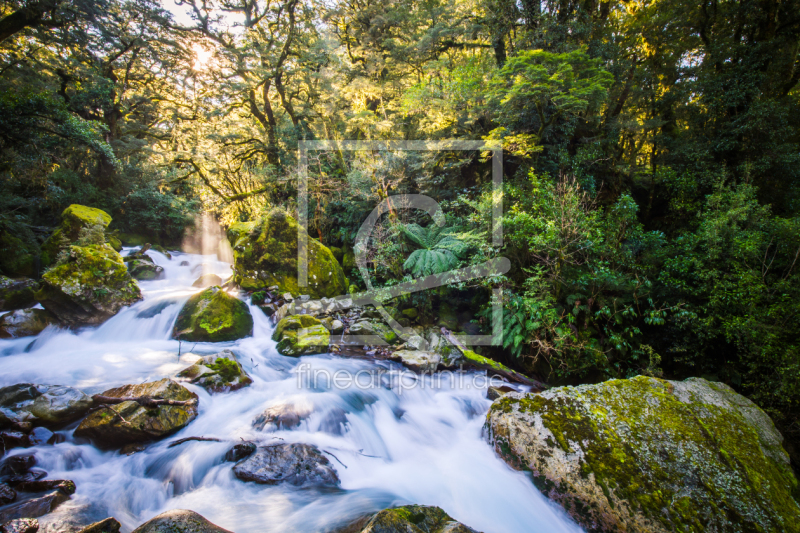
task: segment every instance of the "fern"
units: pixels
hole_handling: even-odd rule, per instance
[[[417,277],[445,272],[456,267],[459,261],[469,249],[469,244],[463,235],[456,233],[457,228],[449,227],[440,227],[435,224],[431,224],[424,228],[416,224],[400,226],[403,233],[418,249],[414,250],[405,262],[403,267]]]

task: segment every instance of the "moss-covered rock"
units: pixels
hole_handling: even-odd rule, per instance
[[[164,512],[143,524],[133,531],[133,533],[232,533],[212,523],[201,515],[193,511],[176,509]]]
[[[66,325],[93,325],[100,324],[116,314],[122,307],[130,305],[142,298],[138,285],[131,277],[120,255],[108,245],[71,246],[69,255],[66,259],[46,272],[43,277],[40,290],[34,294],[40,303]]]
[[[245,290],[257,290],[266,289],[271,286],[278,286],[280,293],[288,292],[295,296],[307,294],[313,298],[338,296],[346,293],[346,281],[342,268],[329,249],[314,238],[308,238],[308,287],[300,287],[297,280],[298,262],[298,223],[282,210],[274,209],[259,222],[238,223],[231,226],[227,233],[234,255],[234,281]]]
[[[9,311],[19,309],[27,308],[36,304],[35,294],[39,284],[34,280],[25,278],[19,279],[14,279],[4,276],[0,276],[0,311]]]
[[[42,331],[49,325],[59,325],[58,321],[51,313],[46,310],[40,309],[20,309],[0,316],[0,338],[15,338],[38,335]]]
[[[142,255],[141,257],[126,262],[129,271],[132,277],[138,280],[153,280],[162,279],[164,276],[164,271],[163,267],[157,265],[151,260],[144,260]]]
[[[342,266],[345,272],[349,273],[356,268],[355,255],[353,249],[348,247],[343,251],[342,262]]]
[[[320,321],[311,315],[289,315],[279,321],[273,334],[272,339],[278,342],[277,349],[279,353],[289,356],[298,356],[324,353],[328,352],[330,341],[330,333]]]
[[[103,407],[90,413],[80,424],[74,433],[76,437],[91,439],[101,446],[112,447],[119,447],[127,444],[145,442],[158,439],[173,433],[185,426],[197,416],[197,395],[174,381],[165,378],[159,381],[119,387],[105,391],[101,395],[117,398],[148,397],[190,402],[186,405],[160,405],[156,407],[145,407],[134,401],[128,401]]]
[[[631,531],[654,532],[800,532],[800,507],[792,495],[798,486],[782,444],[782,438],[767,415],[751,402],[723,384],[694,378],[679,383],[638,376],[629,380],[613,380],[601,384],[552,389],[540,394],[508,393],[493,403],[487,419],[492,442],[500,455],[514,468],[529,470],[541,492],[561,504],[576,521],[591,532]]]
[[[370,341],[370,339],[364,339],[365,344],[376,344],[381,340],[387,344],[394,344],[400,340],[395,331],[389,326],[380,320],[372,319],[360,319],[349,327],[348,334],[355,336],[374,336],[379,339],[375,341]]]
[[[370,517],[362,519],[340,532],[355,533],[476,533],[474,529],[456,521],[439,507],[416,505],[408,505],[401,507],[383,510]]]
[[[223,281],[221,277],[212,273],[202,275],[193,282],[192,286],[202,288],[213,286],[218,286],[222,285]]]
[[[413,371],[420,373],[430,373],[436,370],[441,360],[440,354],[432,352],[416,350],[399,350],[391,354],[391,359],[400,362]]]
[[[244,302],[230,295],[220,288],[215,286],[207,289],[192,296],[180,311],[173,332],[173,337],[177,339],[198,342],[220,342],[236,340],[251,335],[253,328],[253,320],[248,307]]]
[[[98,226],[103,229],[107,227],[113,218],[105,212],[99,209],[73,204],[68,207],[62,212],[60,225],[54,232],[43,244],[41,248],[41,257],[42,265],[46,267],[52,265],[56,262],[59,253],[71,246],[79,237],[83,229],[93,226]]]
[[[251,384],[252,380],[242,368],[235,355],[231,350],[225,350],[221,352],[203,357],[194,364],[179,373],[178,377],[188,379],[191,383],[199,385],[211,393],[216,393],[234,391]]]

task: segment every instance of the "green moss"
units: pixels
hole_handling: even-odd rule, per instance
[[[43,244],[41,248],[41,261],[43,266],[49,266],[55,263],[60,252],[66,249],[78,239],[82,229],[92,226],[98,226],[103,229],[110,224],[112,217],[102,210],[81,205],[73,204],[68,207],[62,212],[60,225],[54,232]]]
[[[329,249],[316,240],[308,238],[308,287],[300,287],[297,280],[298,258],[297,240],[299,227],[296,221],[281,210],[274,209],[259,222],[237,223],[228,228],[227,235],[234,251],[235,282],[247,290],[261,290],[277,284],[281,293],[288,292],[294,295],[308,294],[315,298],[337,296],[346,292],[346,281],[341,267]]]
[[[410,505],[402,507],[384,510],[376,514],[368,523],[363,531],[370,531],[392,533],[415,533],[419,532],[432,533],[441,533],[452,530],[453,525],[457,523],[439,507],[415,505]],[[454,531],[468,531],[458,528]]]
[[[513,371],[501,363],[498,362],[480,355],[471,350],[467,350],[463,352],[464,357],[469,361],[482,365],[486,365],[497,370],[513,373]]]
[[[235,340],[245,337],[251,334],[253,326],[253,319],[246,304],[234,297],[229,295],[219,287],[211,287],[192,296],[180,311],[173,332],[173,337],[177,339],[199,342],[221,342]]]
[[[319,320],[309,315],[291,315],[282,319],[278,324],[272,338],[278,342],[277,349],[280,354],[291,356],[296,356],[323,353],[327,351],[330,343],[330,333]]]
[[[0,271],[7,275],[14,277],[36,277],[38,274],[36,266],[36,257],[41,252],[33,239],[26,241],[4,230],[0,235]]]
[[[219,358],[213,363],[206,365],[209,369],[216,373],[224,382],[229,383],[233,381],[242,374],[241,366],[235,361],[225,358]]]
[[[681,391],[697,389],[692,402],[680,397],[669,381],[640,377],[630,380],[612,380],[597,386],[569,387],[523,397],[504,396],[493,404],[490,414],[517,411],[536,417],[552,435],[558,448],[569,454],[579,454],[581,478],[592,479],[602,491],[611,510],[621,501],[626,502],[632,512],[662,526],[666,531],[800,531],[800,508],[790,495],[796,482],[787,462],[772,460],[769,444],[742,412],[714,401],[705,401],[701,380],[681,387]],[[573,479],[551,479],[549,489],[557,494],[566,508],[583,505]],[[506,440],[497,450],[514,465],[530,465],[536,470],[542,466],[531,450],[518,455],[522,449],[509,446]]]

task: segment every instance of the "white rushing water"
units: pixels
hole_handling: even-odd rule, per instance
[[[210,395],[200,387],[184,384],[199,396],[199,416],[181,431],[128,457],[116,451],[103,451],[71,437],[76,424],[62,430],[68,441],[57,445],[11,450],[11,454],[36,452],[37,467],[48,471],[48,479],[72,479],[78,492],[51,517],[42,519],[45,531],[54,520],[76,512],[95,521],[113,515],[127,532],[166,509],[192,509],[220,526],[235,532],[311,532],[331,530],[367,513],[395,505],[411,504],[438,505],[457,520],[486,533],[521,532],[580,532],[562,510],[538,493],[526,474],[510,469],[495,453],[481,432],[490,401],[485,398],[485,383],[468,373],[461,382],[445,379],[436,384],[427,376],[410,388],[410,378],[394,380],[404,369],[396,363],[324,355],[293,358],[278,354],[270,337],[273,327],[259,308],[251,307],[255,323],[253,337],[230,343],[179,343],[169,337],[180,306],[196,289],[190,285],[203,271],[229,277],[230,265],[210,256],[174,253],[172,259],[151,250],[148,254],[165,269],[165,280],[139,282],[145,298],[99,327],[73,332],[50,327],[37,337],[0,341],[0,387],[22,382],[68,385],[93,394],[121,385],[170,378],[203,355],[231,348],[253,380],[253,385],[231,393]],[[286,485],[268,486],[242,482],[233,477],[232,463],[222,461],[225,452],[242,439],[267,442],[277,439],[314,444],[324,451],[341,478],[341,490],[299,489]],[[294,430],[257,431],[251,422],[268,407],[288,402],[313,413]],[[360,387],[335,388],[327,382],[301,378],[314,371],[361,373]],[[188,436],[217,437],[225,442],[191,442],[167,449],[168,442]],[[368,377],[384,372],[383,379],[372,383]]]

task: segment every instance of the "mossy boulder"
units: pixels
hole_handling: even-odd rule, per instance
[[[141,256],[126,262],[129,271],[132,277],[141,281],[162,279],[164,276],[164,271],[163,267],[156,265],[150,258],[144,259],[148,256]]]
[[[4,276],[0,276],[0,311],[8,311],[32,307],[36,302],[34,294],[38,287],[38,283],[34,280],[25,278],[19,279],[14,279]]]
[[[353,249],[349,247],[343,250],[342,261],[342,266],[345,272],[350,273],[356,266],[355,255]]]
[[[299,226],[296,220],[281,210],[275,208],[258,222],[236,223],[229,228],[227,235],[233,249],[234,261],[234,282],[246,290],[261,290],[277,285],[280,293],[288,292],[295,296],[306,294],[313,298],[334,297],[346,293],[346,281],[342,268],[330,250],[316,239],[308,238],[308,286],[301,288],[298,284],[298,236]]]
[[[100,324],[113,316],[123,307],[139,301],[142,297],[138,285],[131,277],[120,255],[108,245],[71,246],[66,259],[46,272],[43,276],[40,290],[34,295],[44,308],[51,312],[63,323],[70,326]]]
[[[212,286],[218,286],[222,285],[223,281],[221,277],[212,273],[202,275],[193,282],[192,286],[195,287],[204,288]]]
[[[456,521],[440,508],[434,506],[409,505],[401,507],[383,510],[371,516],[362,519],[338,533],[460,533],[476,533],[474,529]]]
[[[177,339],[198,342],[220,342],[237,340],[252,334],[253,326],[253,320],[248,307],[244,302],[230,295],[219,287],[215,286],[204,290],[190,297],[179,313],[173,332],[173,337]]]
[[[177,377],[188,379],[191,383],[199,385],[211,393],[216,393],[234,391],[251,384],[252,380],[242,368],[235,355],[231,350],[223,350],[222,352],[202,357],[196,363],[180,372]]]
[[[74,436],[82,438],[88,438],[105,447],[119,447],[128,444],[145,442],[158,439],[173,433],[184,427],[197,416],[198,396],[174,381],[166,378],[159,381],[119,387],[105,391],[101,395],[117,398],[147,397],[190,402],[185,405],[160,405],[156,407],[145,407],[134,401],[128,401],[103,407],[92,412],[83,420],[75,431]]]
[[[378,344],[382,341],[383,343],[390,344],[396,343],[400,340],[397,334],[391,327],[379,320],[373,319],[362,319],[349,326],[348,335],[368,337],[372,336],[377,337],[373,341],[368,338],[364,339],[365,344]]]
[[[21,383],[0,388],[0,421],[5,420],[5,424],[13,422],[29,422],[38,426],[59,426],[73,421],[84,415],[93,405],[92,399],[80,390],[60,385],[49,385],[26,383]],[[1,421],[0,428],[4,425]]]
[[[277,348],[278,352],[284,355],[298,357],[298,356],[325,353],[329,350],[330,334],[321,321],[310,315],[289,315],[279,321],[271,338],[278,342]]]
[[[143,524],[133,531],[133,533],[232,533],[212,523],[201,515],[191,510],[186,510],[174,509],[160,514],[152,519]]]
[[[796,501],[798,485],[782,445],[782,438],[765,412],[727,386],[697,378],[676,382],[640,376],[629,380],[613,380],[601,384],[552,389],[540,394],[508,393],[493,403],[486,421],[495,450],[513,467],[530,471],[539,490],[562,506],[577,522],[591,532],[639,531],[645,532],[704,531],[727,532],[800,532],[800,507]]]
[[[60,225],[44,243],[41,248],[41,260],[43,266],[49,266],[55,263],[60,252],[66,249],[78,240],[82,230],[94,226],[98,226],[104,230],[110,224],[112,217],[102,210],[76,204],[72,204],[62,212]]]
[[[48,325],[59,325],[58,321],[49,311],[42,309],[20,309],[0,316],[0,338],[15,338],[39,335]]]

